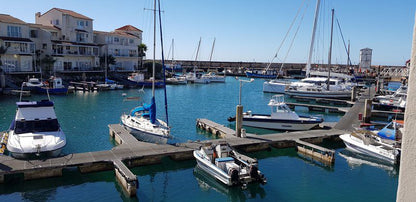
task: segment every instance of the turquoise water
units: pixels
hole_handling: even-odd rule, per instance
[[[373,159],[355,155],[344,149],[342,143],[325,142],[325,146],[336,150],[336,163],[330,168],[298,155],[293,148],[249,153],[247,154],[258,159],[260,168],[269,181],[266,185],[250,185],[246,190],[236,187],[228,188],[209,177],[203,172],[195,169],[196,162],[192,160],[180,162],[164,159],[162,164],[131,169],[139,178],[140,187],[137,198],[126,198],[111,171],[88,174],[80,174],[75,170],[65,170],[63,177],[32,181],[17,181],[8,185],[0,184],[0,198],[13,201],[27,200],[32,201],[111,201],[130,200],[155,201],[299,201],[395,201],[398,180],[398,169],[384,164]],[[65,96],[52,96],[60,123],[67,136],[67,145],[63,152],[67,154],[111,149],[114,145],[108,135],[108,124],[119,123],[121,113],[128,112],[137,105],[137,101],[123,101],[122,93],[127,93],[127,96],[137,96],[137,89],[92,93],[78,93]],[[203,140],[213,138],[208,134],[196,130],[195,124],[196,118],[207,118],[231,127],[226,118],[235,114],[235,107],[238,102],[239,83],[233,77],[228,77],[226,83],[203,85],[168,86],[167,91],[169,102],[169,123],[172,127],[172,134],[175,138],[168,141],[172,143],[190,140]],[[242,101],[245,111],[250,110],[256,113],[269,113],[268,101],[273,94],[262,93],[262,80],[256,80],[252,83],[243,84]],[[14,117],[16,97],[0,97],[0,130],[6,130]],[[158,117],[164,119],[163,90],[158,88],[156,97]],[[324,121],[337,122],[342,115],[333,113],[323,113]],[[263,134],[275,131],[247,128],[248,132]],[[320,113],[309,113],[306,109],[296,108],[298,113],[315,115]],[[144,101],[150,101],[151,89],[146,89]],[[31,96],[30,100],[40,100],[43,96]]]

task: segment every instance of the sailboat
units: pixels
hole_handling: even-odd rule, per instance
[[[172,70],[171,71],[172,77],[166,79],[166,83],[169,84],[177,85],[182,84],[187,84],[187,80],[185,75],[176,75],[175,71],[180,70],[183,68],[179,65],[181,64],[176,64],[174,61],[174,39],[172,39],[172,43],[171,47],[172,53],[172,57],[171,64],[167,65],[166,66],[166,71]]]
[[[209,72],[206,74],[202,75],[202,77],[207,79],[211,82],[224,83],[225,81],[225,75],[223,76],[218,75],[213,72]],[[215,39],[216,41],[215,37],[214,39],[211,51],[209,63],[211,68],[211,66],[212,57],[213,53],[215,44]]]
[[[197,83],[206,84],[210,82],[211,81],[207,78],[204,78],[203,75],[204,75],[204,71],[200,69],[196,69],[196,67],[194,64],[193,71],[194,72],[190,72],[186,75],[186,79],[192,83]],[[198,60],[198,56],[201,43],[201,37],[198,44],[195,60],[196,63]]]
[[[312,85],[290,86],[286,92],[290,96],[314,97],[327,98],[351,98],[351,90],[350,86],[343,84],[345,83],[331,81],[331,75],[330,77],[331,67],[332,41],[333,33],[334,10],[332,8],[332,17],[331,30],[331,34],[328,58],[328,76],[326,80],[326,84],[318,85]],[[306,74],[309,78],[310,72],[310,57],[309,57]],[[317,10],[319,7],[319,0],[318,1]],[[332,87],[330,86],[336,84],[336,86]],[[309,55],[312,55],[310,51]],[[311,48],[312,49],[312,45]]]
[[[161,120],[156,118],[155,88],[155,79],[152,79],[152,94],[151,103],[136,107],[127,114],[122,114],[121,119],[122,125],[133,135],[138,139],[142,141],[150,142],[154,143],[165,144],[170,136],[170,128],[167,123]],[[153,73],[153,78],[155,78],[155,66],[156,32],[156,1],[154,1],[154,26],[153,61],[152,65]],[[163,51],[162,53],[162,62],[163,60]]]

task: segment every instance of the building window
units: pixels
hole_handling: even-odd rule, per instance
[[[43,44],[42,45],[42,49],[47,49],[47,44],[45,43]]]
[[[30,37],[33,38],[37,38],[37,34],[38,36],[37,32],[38,34],[37,30],[30,30]]]
[[[13,26],[7,26],[8,36],[9,37],[17,37],[21,38],[21,27]]]
[[[77,42],[85,42],[86,41],[85,34],[83,33],[78,33],[77,32],[76,37]]]
[[[131,44],[134,43],[134,39],[129,39],[129,43]]]
[[[59,25],[59,19],[56,19],[55,21],[55,25]]]
[[[77,25],[80,27],[84,27],[84,21],[77,21]]]
[[[11,43],[9,42],[5,42],[5,46],[8,47],[12,46],[11,45]]]
[[[64,68],[64,70],[72,70],[72,62],[63,62]]]
[[[119,42],[119,38],[118,37],[114,37],[114,42]]]
[[[89,27],[88,26],[88,23],[89,25],[88,21],[85,21],[85,26]]]
[[[57,37],[57,32],[51,32],[51,36],[53,37]]]

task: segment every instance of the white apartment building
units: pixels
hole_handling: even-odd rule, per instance
[[[5,54],[1,55],[2,67],[4,71],[9,72],[33,72],[33,57],[35,48],[35,44],[30,38],[30,33],[28,24],[19,19],[13,17],[9,15],[4,14],[0,14],[0,46],[7,47],[7,50]]]
[[[142,31],[135,27],[130,25],[126,25],[111,32],[94,31],[95,42],[99,44],[103,44],[101,50],[102,55],[112,55],[116,60],[116,64],[112,65],[109,65],[110,70],[115,71],[133,71],[137,70],[138,64],[138,45],[141,44],[141,39]]]
[[[51,40],[52,50],[51,55],[57,60],[54,64],[54,71],[86,71],[99,70],[99,48],[101,47],[93,42],[93,20],[90,18],[70,10],[57,8],[53,8],[43,14],[39,13],[35,13],[36,23],[47,26],[52,26],[58,29],[58,33],[52,33]]]
[[[42,14],[39,12],[35,14],[35,24],[25,22],[6,14],[0,14],[0,46],[8,47],[7,52],[0,57],[3,63],[2,68],[7,72],[39,72],[39,68],[34,61],[41,59],[48,55],[52,56],[56,60],[53,67],[53,71],[59,72],[94,71],[103,71],[104,64],[100,64],[100,56],[111,55],[116,59],[116,65],[110,65],[110,70],[117,71],[133,71],[137,69],[138,63],[138,45],[142,43],[142,31],[134,26],[127,25],[110,32],[93,31],[93,19],[70,10],[57,8],[53,8]]]

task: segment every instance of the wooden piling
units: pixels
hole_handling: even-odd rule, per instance
[[[366,99],[365,102],[364,115],[363,119],[365,124],[366,123],[369,123],[371,118],[372,102],[372,100],[370,99]]]

